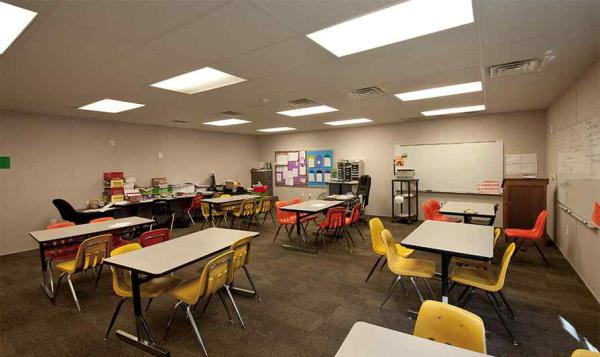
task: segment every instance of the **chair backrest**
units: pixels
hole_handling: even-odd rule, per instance
[[[435,220],[436,218],[430,206],[430,201],[426,201],[422,206],[423,211],[425,219],[428,220]]]
[[[75,223],[68,221],[63,221],[65,222],[60,222],[46,226],[46,229],[55,229],[67,227],[75,226]]]
[[[494,232],[494,245],[496,244],[498,239],[499,239],[500,236],[502,231],[501,228],[497,227],[495,227]]]
[[[80,271],[95,267],[100,265],[104,258],[108,257],[108,253],[111,251],[113,235],[111,234],[105,234],[83,240],[79,247],[76,258],[75,271]]]
[[[513,242],[507,247],[505,251],[500,264],[500,268],[498,271],[497,281],[495,285],[493,291],[497,291],[502,289],[504,285],[508,267],[515,250],[515,243]]]
[[[141,234],[139,238],[139,243],[141,247],[145,247],[168,241],[170,237],[170,233],[168,228],[157,229],[148,231]]]
[[[396,246],[396,242],[391,233],[388,229],[384,229],[381,233],[381,238],[385,246],[387,261],[388,266],[394,265],[397,262],[403,259],[403,257],[399,255]]]
[[[356,203],[352,209],[350,217],[352,223],[355,223],[359,221],[361,213],[361,205],[360,203]]]
[[[545,227],[547,216],[548,215],[546,210],[542,210],[538,216],[535,223],[533,230],[534,231],[536,235],[535,239],[540,239],[544,235]]]
[[[88,223],[98,223],[108,221],[114,220],[114,218],[112,217],[102,217],[94,219],[93,219]]]
[[[221,194],[221,195],[217,197],[221,198],[231,198],[231,195],[229,194]]]
[[[245,265],[249,262],[249,257],[252,239],[252,237],[245,237],[233,243],[230,249],[234,252],[232,268],[234,271],[240,268]]]
[[[169,214],[170,210],[168,201],[161,199],[152,202],[152,214],[154,215]]]
[[[250,216],[255,214],[256,200],[257,199],[251,198],[249,199],[244,199],[240,204],[239,209],[240,215],[245,216]]]
[[[112,266],[111,267],[112,274],[113,280],[113,289],[117,295],[121,296],[125,296],[131,293],[131,275],[129,270],[122,269]],[[110,253],[110,257],[115,256],[137,250],[142,248],[141,244],[135,243],[130,243],[114,249]]]
[[[372,247],[373,251],[379,255],[386,255],[386,249],[385,244],[381,237],[381,233],[385,228],[380,218],[375,217],[369,220],[369,224]]]
[[[201,202],[201,212],[203,216],[203,217],[208,218],[210,215],[210,207],[209,203],[205,202]]]
[[[200,297],[215,293],[231,281],[233,272],[232,270],[234,251],[228,249],[228,251],[219,255],[208,262],[205,266],[197,281],[198,285],[194,293],[193,300],[197,302]]]
[[[431,199],[427,202],[429,202],[429,206],[432,210],[435,213],[439,213],[439,211],[441,207],[440,202],[434,199]]]
[[[190,211],[195,210],[201,207],[202,206],[202,202],[200,201],[205,197],[201,194],[196,194],[193,198],[190,207],[187,209]]]
[[[292,201],[291,199],[290,204],[295,204],[303,202],[304,201],[300,198],[296,197],[297,198],[292,198]]]
[[[427,300],[421,306],[414,330],[413,335],[442,343],[470,350],[481,353],[487,353],[485,335],[485,329],[483,321],[480,317],[470,312],[458,307],[445,303],[431,300]]]
[[[600,357],[600,352],[596,352],[588,350],[582,349],[578,349],[574,351],[573,352],[571,356],[572,357]]]
[[[272,197],[270,196],[265,196],[260,199],[256,209],[257,213],[267,213],[271,211],[272,207]]]
[[[342,227],[344,225],[345,217],[345,213],[346,211],[344,207],[333,207],[328,209],[325,217],[322,223],[321,222],[321,227],[331,229]]]
[[[62,199],[54,199],[52,202],[55,207],[56,207],[60,214],[62,219],[66,221],[71,221],[75,222],[76,220],[77,212],[70,203]]]
[[[290,203],[286,201],[277,201],[275,205],[276,207],[276,213],[277,219],[280,224],[286,219],[290,217],[291,217],[291,213],[282,211],[281,208],[282,207],[289,205]]]
[[[368,175],[363,175],[359,177],[357,189],[355,194],[358,196],[360,195],[364,196],[364,201],[363,203],[365,207],[368,205],[369,201],[369,197],[371,185],[371,177]]]

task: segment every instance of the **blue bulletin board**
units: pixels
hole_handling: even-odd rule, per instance
[[[333,150],[309,150],[307,153],[307,175],[308,187],[323,187],[327,186],[326,182],[330,181],[334,163]]]

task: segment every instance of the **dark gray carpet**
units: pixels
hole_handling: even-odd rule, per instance
[[[279,246],[288,239],[281,233],[277,244],[272,243],[275,230],[271,223],[267,223],[262,235],[255,240],[249,267],[255,278],[263,303],[243,297],[235,298],[248,327],[244,331],[237,325],[229,325],[225,312],[217,299],[213,299],[205,317],[197,320],[210,356],[333,356],[355,321],[365,321],[408,333],[412,332],[415,322],[408,319],[405,310],[419,308],[416,293],[409,287],[408,297],[399,287],[381,313],[377,309],[393,276],[387,269],[375,273],[367,285],[364,280],[377,255],[371,251],[367,226],[361,226],[367,242],[363,243],[357,233],[353,235],[358,247],[350,255],[343,241],[331,244],[327,255],[312,255],[284,250]],[[62,287],[56,305],[52,305],[44,296],[39,286],[40,276],[38,251],[33,251],[0,257],[0,356],[138,356],[143,354],[112,336],[106,342],[102,338],[118,298],[112,293],[110,272],[106,268],[98,288],[94,290],[92,274],[78,277],[74,282],[82,308],[82,313],[77,313],[67,286]],[[555,246],[548,246],[543,248],[552,263],[552,270],[548,270],[533,248],[520,252],[509,270],[505,292],[518,316],[518,321],[511,324],[521,346],[513,347],[483,294],[475,296],[468,308],[482,317],[490,334],[487,341],[489,354],[500,356],[569,356],[572,350],[584,346],[585,340],[600,348],[600,306]],[[202,354],[189,323],[179,314],[164,345],[175,356]],[[174,302],[167,297],[155,300],[147,316],[155,337],[161,337]],[[114,327],[133,333],[132,303],[126,302]],[[399,241],[418,225],[392,224],[385,221]],[[178,274],[190,277],[198,267],[193,265]],[[180,236],[200,228],[178,229],[174,235]],[[249,286],[240,270],[237,281],[241,285]],[[439,298],[440,281],[431,283]],[[504,248],[503,238],[499,242],[500,249]],[[25,236],[14,239],[31,239]],[[440,257],[430,256],[437,261]]]

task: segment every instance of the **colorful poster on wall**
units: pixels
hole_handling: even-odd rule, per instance
[[[300,150],[298,151],[281,151],[275,152],[275,182],[277,186],[282,186],[301,187],[306,186],[307,182],[306,157],[306,150]]]
[[[334,159],[332,150],[307,150],[307,155],[308,187],[325,187],[327,182],[331,181],[331,174],[333,170],[333,165]]]

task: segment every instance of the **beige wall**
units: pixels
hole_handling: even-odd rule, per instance
[[[398,124],[329,130],[325,131],[266,136],[261,137],[259,144],[261,161],[273,161],[275,150],[318,149],[334,149],[334,159],[364,159],[366,173],[372,176],[371,198],[367,213],[374,215],[391,216],[391,180],[393,178],[392,165],[395,144],[412,144],[503,140],[505,154],[522,153],[537,153],[539,161],[539,176],[544,177],[546,173],[545,147],[545,111],[527,111],[523,112],[431,119],[421,119]],[[464,200],[500,203],[501,197],[443,194],[429,195],[421,194],[422,201],[432,197],[445,201],[452,200]],[[325,189],[275,187],[275,193],[284,199],[311,193],[314,198]],[[502,215],[501,210],[496,224],[502,224]]]
[[[0,119],[0,153],[11,157],[11,170],[0,170],[0,254],[7,254],[37,247],[28,235],[29,231],[42,229],[54,218],[60,218],[51,202],[53,198],[62,197],[78,207],[82,207],[86,200],[100,198],[102,190],[102,172],[107,171],[124,171],[127,176],[135,176],[141,185],[149,185],[151,177],[164,176],[172,183],[190,182],[207,183],[209,172],[216,172],[217,180],[236,179],[246,186],[250,184],[250,168],[256,165],[258,154],[258,139],[254,136],[227,134],[154,126],[85,119],[63,118],[5,112]],[[109,139],[115,140],[116,147],[109,147]],[[158,159],[158,152],[163,152],[163,159]]]
[[[549,210],[548,233],[568,260],[600,302],[600,245],[600,232],[588,229],[565,212],[556,208],[556,180],[551,180],[548,189],[548,202]],[[591,68],[550,106],[547,111],[547,120],[546,137],[548,165],[548,173],[552,179],[557,171],[558,161],[556,138],[556,130],[600,115],[600,62],[596,62]]]

